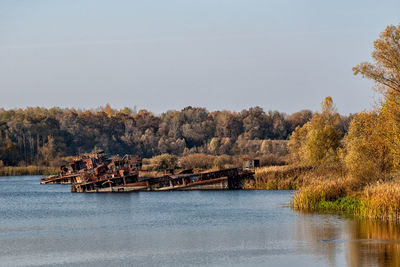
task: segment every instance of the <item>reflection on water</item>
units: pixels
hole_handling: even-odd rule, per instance
[[[295,230],[295,240],[306,242],[311,245],[305,248],[311,253],[318,255],[323,255],[329,264],[329,266],[336,266],[338,261],[337,256],[341,256],[341,248],[343,244],[340,242],[335,242],[343,239],[343,220],[339,217],[328,215],[308,214],[306,213],[298,218],[298,221],[294,224]]]
[[[292,211],[287,205],[293,192],[283,191],[146,192],[127,194],[71,194],[67,185],[38,185],[39,177],[0,178],[0,265],[9,266],[17,265],[104,266],[277,266],[400,266],[400,229],[398,225],[374,221],[345,218],[336,215],[316,214],[304,214]]]
[[[350,266],[361,266],[365,265],[378,266],[400,266],[400,225],[386,222],[366,220],[360,220],[352,220],[346,223],[346,230],[351,238],[347,245],[348,255],[348,261]]]
[[[312,253],[324,255],[330,266],[337,266],[337,256],[343,254],[345,255],[347,266],[400,266],[400,225],[396,223],[362,219],[356,218],[345,218],[333,215],[299,212],[304,215],[299,218],[300,222],[296,223],[295,236],[296,240],[307,240],[312,244],[310,247]]]

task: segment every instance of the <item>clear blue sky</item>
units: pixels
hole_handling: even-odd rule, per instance
[[[373,83],[352,74],[352,67],[362,61],[369,61],[374,41],[387,24],[400,24],[400,1],[344,0],[327,1],[321,0],[175,0],[110,1],[89,0],[8,1],[0,0],[0,107],[9,108],[30,106],[92,108],[103,106],[108,102],[114,108],[131,107],[145,108],[157,113],[172,109],[180,109],[188,105],[204,107],[210,110],[228,109],[237,111],[253,106],[290,113],[304,109],[318,110],[321,101],[327,96],[332,96],[340,113],[356,112],[369,108],[375,103],[377,95],[372,90]]]

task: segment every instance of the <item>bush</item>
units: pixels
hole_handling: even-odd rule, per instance
[[[217,169],[223,169],[236,167],[240,165],[240,164],[238,161],[238,160],[231,156],[227,155],[222,155],[214,158],[213,166]]]
[[[181,157],[178,162],[179,166],[185,169],[196,169],[194,168],[203,169],[209,169],[213,167],[214,163],[215,156],[209,155],[202,153],[197,153],[193,154],[190,154],[186,156]]]
[[[150,159],[150,165],[154,168],[152,169],[160,171],[170,169],[175,169],[177,166],[177,158],[175,155],[167,154],[161,154],[163,155],[156,156]]]
[[[260,157],[259,158],[260,162],[260,166],[264,167],[265,166],[275,166],[286,165],[287,163],[287,157],[283,156],[279,156],[274,154],[268,154]]]

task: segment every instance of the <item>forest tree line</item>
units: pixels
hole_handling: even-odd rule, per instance
[[[192,107],[188,106],[180,111],[170,111],[157,115],[146,110],[134,111],[128,108],[119,110],[113,109],[108,104],[104,107],[94,110],[80,110],[60,108],[31,108],[6,110],[0,108],[0,164],[7,165],[47,165],[64,156],[75,155],[96,150],[104,150],[108,155],[132,153],[137,153],[145,157],[150,157],[166,153],[180,156],[195,153],[204,153],[216,155],[256,155],[272,153],[284,153],[285,147],[280,148],[270,140],[287,140],[296,127],[304,125],[312,118],[313,114],[310,110],[304,110],[289,115],[276,111],[265,112],[261,107],[253,107],[240,112],[222,111],[209,112],[204,108]],[[341,116],[341,126],[346,133],[350,119],[349,116]]]

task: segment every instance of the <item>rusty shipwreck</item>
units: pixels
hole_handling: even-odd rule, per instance
[[[157,177],[139,177],[142,165],[142,160],[139,154],[128,154],[123,157],[116,156],[110,159],[105,156],[104,152],[80,155],[68,164],[61,167],[61,171],[60,175],[46,177],[41,180],[41,184],[52,184],[56,183],[67,184],[71,184],[71,192],[85,193],[108,192],[156,191],[183,190],[216,190],[239,189],[243,189],[243,180],[252,176],[253,172],[244,166],[243,168],[234,168],[196,173],[187,170],[178,174],[167,174]],[[245,162],[250,159],[244,159]]]
[[[142,165],[140,156],[136,155],[126,155],[121,159],[114,160],[107,166],[103,165],[94,169],[94,172],[88,172],[76,178],[76,182],[71,185],[71,192],[121,192],[144,191],[157,191],[180,190],[213,190],[238,189],[242,189],[242,179],[248,176],[250,172],[235,168],[209,172],[180,174],[174,175],[165,175],[158,177],[139,177],[139,172]]]
[[[106,164],[111,161],[105,155],[104,151],[99,151],[101,152],[96,152],[83,154],[73,158],[69,163],[60,167],[60,174],[48,176],[41,179],[41,184],[72,184],[77,182],[77,177],[84,175],[87,172],[103,164]]]
[[[142,161],[139,155],[128,154],[121,158],[113,159],[109,164],[103,164],[95,168],[91,171],[87,171],[76,177],[76,181],[71,185],[71,192],[122,192],[135,191],[145,189],[145,182],[139,182],[139,172],[142,165]]]

